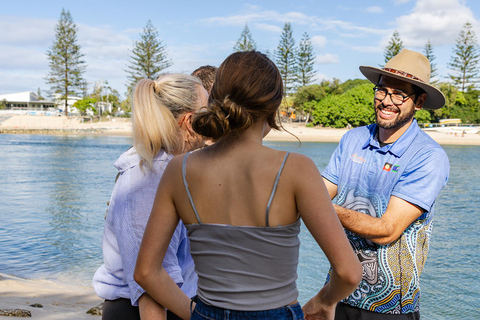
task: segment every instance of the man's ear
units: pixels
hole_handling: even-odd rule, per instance
[[[427,98],[427,94],[425,93],[424,93],[417,97],[415,104],[415,110],[421,110]]]

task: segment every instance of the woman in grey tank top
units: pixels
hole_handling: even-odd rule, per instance
[[[272,128],[278,130],[277,112],[283,97],[282,79],[276,65],[263,54],[255,51],[233,53],[219,67],[207,106],[195,116],[193,127],[196,132],[217,142],[213,145],[193,153],[178,156],[171,160],[161,180],[140,250],[135,271],[135,280],[157,301],[184,319],[304,319],[333,319],[335,304],[351,293],[359,283],[362,271],[333,208],[330,198],[316,165],[308,158],[300,154],[278,151],[262,145],[262,140]],[[297,302],[298,294],[296,286],[299,244],[300,217],[330,261],[332,268],[331,279],[302,309]],[[199,278],[196,304],[193,310],[189,298],[183,294],[165,271],[157,267],[163,260],[171,236],[180,218],[188,230],[195,267]]]

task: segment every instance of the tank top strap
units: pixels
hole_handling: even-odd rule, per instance
[[[275,194],[279,181],[279,180],[285,164],[290,152],[287,152],[282,163],[280,168],[276,176],[276,177],[271,194],[267,205],[266,212],[266,226],[269,227],[269,210]]]
[[[190,191],[188,187],[188,183],[186,179],[186,169],[187,159],[191,152],[191,151],[187,153],[184,156],[182,164],[182,170],[183,182],[191,205],[198,222],[199,223],[201,223],[201,220],[199,216],[193,201]]]

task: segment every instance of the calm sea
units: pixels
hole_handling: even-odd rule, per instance
[[[113,163],[120,154],[130,146],[131,139],[124,137],[86,136],[15,135],[0,135],[0,273],[10,274],[22,277],[73,282],[88,285],[96,268],[102,264],[101,241],[104,217],[116,173]],[[449,183],[437,199],[436,216],[429,255],[421,280],[422,284],[421,310],[423,319],[480,319],[480,171],[479,166],[480,146],[444,146],[452,164]],[[301,246],[298,283],[300,294],[300,302],[304,303],[322,287],[329,264],[307,231],[303,229],[301,235]],[[332,143],[303,143],[300,148],[297,143],[264,143],[274,148],[302,153],[312,158],[320,170],[324,169],[336,145]]]

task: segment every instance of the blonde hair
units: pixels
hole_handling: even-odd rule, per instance
[[[183,74],[165,74],[158,77],[155,81],[148,79],[140,80],[136,86],[133,95],[132,122],[134,146],[141,159],[140,166],[145,165],[150,171],[153,166],[153,159],[162,148],[167,154],[175,154],[181,151],[183,146],[183,141],[181,138],[180,128],[177,122],[177,118],[187,112],[192,112],[198,110],[199,90],[199,86],[202,86],[201,81],[195,77]]]

